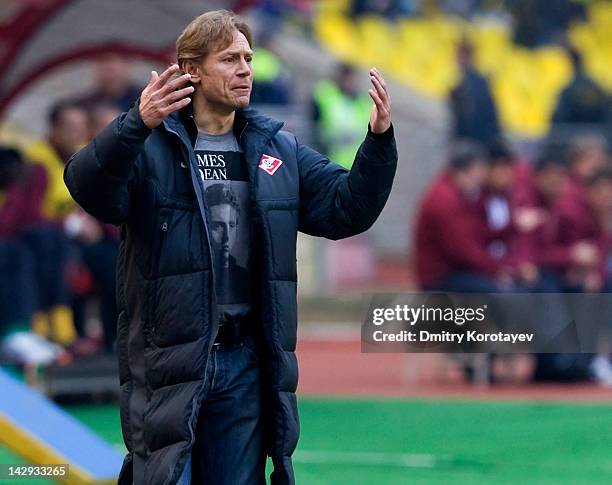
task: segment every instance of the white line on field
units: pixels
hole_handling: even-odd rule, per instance
[[[409,468],[433,468],[442,461],[448,460],[448,457],[437,456],[429,454],[391,453],[361,452],[309,451],[305,450],[295,451],[294,458],[295,463],[321,464],[332,465],[338,464],[345,465],[372,466],[393,466]]]
[[[311,464],[334,465],[369,466],[392,466],[406,468],[433,468],[442,463],[450,460],[450,456],[438,456],[430,454],[396,453],[368,452],[343,452],[327,451],[299,450],[292,455],[294,463]],[[121,443],[114,443],[113,447],[119,451],[126,452],[125,446]]]

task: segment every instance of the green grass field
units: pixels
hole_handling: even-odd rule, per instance
[[[612,406],[596,404],[521,403],[464,401],[396,400],[350,400],[301,398],[302,435],[295,456],[296,479],[299,485],[338,484],[514,484],[612,484]],[[110,442],[122,446],[118,409],[112,406],[69,407],[70,412]],[[5,449],[0,448],[0,463],[20,462]],[[38,484],[51,483],[39,480],[19,480],[18,483]]]

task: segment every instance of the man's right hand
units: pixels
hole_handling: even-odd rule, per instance
[[[165,118],[170,114],[188,105],[191,101],[190,95],[195,89],[191,86],[178,89],[190,81],[190,75],[186,74],[173,78],[179,71],[178,65],[173,64],[159,76],[156,71],[152,71],[150,80],[148,84],[142,92],[140,98],[139,111],[142,119],[146,126],[152,129],[160,125]]]

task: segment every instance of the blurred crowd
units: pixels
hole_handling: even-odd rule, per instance
[[[21,151],[11,147],[0,147],[0,321],[1,355],[3,359],[20,362],[45,364],[59,359],[69,359],[74,355],[91,355],[102,352],[112,352],[116,335],[115,266],[119,241],[119,228],[101,223],[80,209],[72,199],[63,181],[63,168],[69,158],[123,111],[128,109],[140,93],[140,87],[132,83],[130,62],[120,56],[110,54],[100,59],[94,66],[95,89],[71,99],[57,101],[48,111],[46,137]],[[93,312],[102,326],[91,331],[87,324]]]
[[[453,144],[446,167],[427,190],[419,209],[415,236],[419,279],[423,288],[489,292],[509,290],[518,287],[551,291],[582,291],[599,292],[612,290],[612,170],[607,141],[598,134],[576,136],[566,148],[557,146],[544,147],[535,161],[519,160],[507,143],[499,141],[487,147],[472,140],[460,139]]]
[[[586,5],[590,2],[578,0],[351,0],[351,12],[352,16],[369,15],[378,15],[393,20],[404,17],[412,17],[425,15],[433,11],[438,11],[448,15],[472,19],[476,17],[488,16],[511,17],[517,26],[515,30],[515,39],[517,43],[531,47],[556,40],[563,35],[571,21],[584,19],[586,14]]]
[[[612,292],[612,167],[608,143],[601,135],[594,133],[577,136],[564,145],[553,144],[543,147],[536,160],[523,160],[515,154],[507,143],[499,139],[487,146],[472,139],[456,139],[450,150],[447,165],[427,189],[418,209],[414,239],[416,255],[415,263],[421,289],[426,290],[485,293],[508,292],[544,292],[548,293],[579,292]],[[574,357],[582,368],[582,374],[572,367],[570,376],[588,378],[593,361],[600,373],[596,376],[608,385],[612,384],[612,372],[609,362],[604,370],[599,359],[578,354]],[[571,377],[560,374],[552,355],[542,355],[536,363],[541,367],[535,371],[541,378],[562,379]],[[563,365],[567,367],[566,356]]]

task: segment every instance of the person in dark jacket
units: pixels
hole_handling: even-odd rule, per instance
[[[486,145],[492,144],[500,135],[501,130],[499,124],[496,104],[491,93],[488,80],[476,70],[473,58],[473,46],[467,41],[462,41],[459,46],[457,52],[458,63],[461,71],[461,78],[458,84],[450,93],[449,103],[453,118],[453,134],[456,139],[470,139]]]
[[[398,158],[390,118],[390,100],[383,78],[375,68],[371,72],[373,105],[367,134],[349,172],[281,130],[282,124],[248,108],[252,80],[250,27],[229,11],[214,11],[194,19],[177,40],[178,64],[152,76],[138,103],[114,121],[68,163],[64,179],[73,196],[84,209],[105,222],[121,225],[122,236],[118,261],[118,351],[121,391],[121,423],[128,452],[119,479],[119,484],[149,485],[191,483],[238,484],[265,483],[265,455],[273,458],[272,484],[295,484],[291,458],[298,441],[296,334],[296,247],[297,231],[338,240],[365,231],[375,222],[389,196]],[[217,246],[213,242],[212,213],[204,195],[207,187],[222,182],[235,190],[246,230],[237,234],[231,250],[240,249],[241,264],[248,269],[250,296],[219,305],[227,297],[218,283],[227,268],[215,266]]]
[[[553,123],[568,123],[577,124],[581,123],[598,124],[611,123],[612,101],[605,91],[593,81],[585,70],[582,57],[576,49],[570,48],[568,52],[574,71],[574,76],[560,94],[552,119]]]

